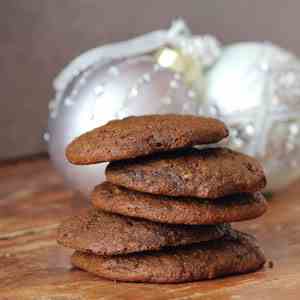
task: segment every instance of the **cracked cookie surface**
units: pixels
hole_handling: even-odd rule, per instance
[[[254,158],[244,154],[224,148],[209,148],[201,150],[194,148],[188,148],[166,153],[157,154],[132,160],[119,161],[110,163],[106,169],[106,177],[109,182],[137,191],[161,195],[178,196],[191,196],[203,198],[217,198],[238,193],[252,193],[260,190],[264,188],[266,184],[266,178],[261,164]]]

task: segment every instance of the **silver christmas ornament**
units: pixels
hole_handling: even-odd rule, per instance
[[[234,45],[225,48],[221,56],[215,65],[206,75],[206,96],[198,113],[211,115],[224,120],[231,130],[229,146],[235,149],[255,156],[261,161],[265,168],[268,180],[267,190],[276,190],[284,187],[300,176],[300,65],[295,56],[283,49],[268,43],[243,43]]]
[[[161,113],[197,114],[200,95],[203,91],[203,79],[202,70],[211,66],[216,60],[220,53],[219,43],[213,36],[193,36],[183,21],[179,19],[172,24],[169,30],[158,30],[133,39],[128,41],[102,46],[88,51],[76,58],[64,68],[54,81],[55,97],[49,104],[49,127],[43,138],[47,141],[51,160],[70,185],[87,196],[92,188],[104,180],[104,169],[107,164],[100,164],[85,166],[74,166],[67,162],[64,154],[67,144],[73,139],[81,134],[94,128],[100,126],[113,119],[123,118],[130,115],[137,115]],[[158,61],[154,53],[163,52],[166,47],[170,49],[171,57],[167,55]],[[175,61],[170,59],[174,53],[180,69],[173,68]],[[169,65],[165,66],[165,58],[169,61]],[[192,62],[197,62],[194,67]]]
[[[114,61],[104,64],[97,64],[80,73],[73,79],[60,97],[50,103],[49,129],[47,135],[50,157],[54,164],[72,186],[87,195],[95,185],[104,180],[104,169],[107,164],[100,164],[85,166],[75,166],[66,161],[64,153],[67,144],[73,139],[83,133],[104,124],[113,119],[119,119],[131,115],[139,115],[161,113],[197,114],[198,107],[195,96],[183,81],[180,74],[157,65],[153,57],[146,56],[118,61]]]

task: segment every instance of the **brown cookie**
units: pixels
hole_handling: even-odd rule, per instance
[[[92,202],[95,207],[105,211],[133,217],[136,217],[158,222],[176,224],[212,224],[227,223],[251,219],[255,218],[263,214],[267,209],[267,203],[260,191],[252,194],[238,194],[218,199],[213,201],[205,199],[186,197],[175,197],[155,195],[151,194],[134,191],[112,184],[108,182],[104,182],[96,187],[92,194]]]
[[[244,154],[223,148],[212,148],[200,150],[193,148],[189,148],[167,153],[157,154],[152,156],[110,163],[106,170],[106,177],[109,182],[135,190],[148,193],[173,196],[193,196],[203,198],[217,198],[237,193],[253,193],[265,187],[266,183],[266,179],[261,165],[257,160]]]
[[[228,275],[246,273],[257,270],[263,266],[265,262],[264,254],[258,246],[254,238],[243,233],[233,231],[224,238],[219,240],[204,242],[197,244],[154,252],[137,253],[110,257],[103,257],[92,254],[87,254],[75,251],[71,259],[73,265],[89,272],[105,278],[122,281],[145,282],[167,283],[186,282],[200,280],[211,279]]]
[[[214,143],[228,136],[228,131],[224,124],[216,119],[196,116],[168,114],[169,115],[153,115],[134,117],[129,117],[122,120],[115,120],[82,135],[75,139],[66,149],[66,156],[69,161],[74,164],[91,164],[99,162],[111,161],[132,158],[158,152],[167,151],[174,149],[195,145]]]
[[[163,224],[140,220],[124,216],[117,215],[95,210],[91,210],[81,215],[72,217],[61,224],[58,231],[58,242],[66,247],[85,252],[91,252],[100,255],[112,255],[128,253],[149,250],[157,250],[163,247],[188,244],[215,239],[221,238],[228,229],[230,225],[204,226],[173,225]]]

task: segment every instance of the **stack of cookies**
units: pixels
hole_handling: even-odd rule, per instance
[[[93,208],[81,215],[71,217],[62,224],[58,231],[58,243],[75,250],[71,260],[73,265],[94,274],[114,280],[144,282],[186,282],[254,271],[262,267],[266,260],[254,237],[232,229],[230,223],[255,218],[263,214],[267,208],[266,202],[259,190],[265,187],[266,181],[262,167],[254,158],[225,148],[209,148],[205,145],[219,142],[228,136],[228,131],[225,125],[216,119],[184,115],[151,115],[112,121],[77,138],[67,147],[66,156],[71,163],[79,165],[110,162],[106,170],[106,181],[95,187],[91,197]]]

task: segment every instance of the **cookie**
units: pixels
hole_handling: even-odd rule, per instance
[[[91,210],[79,216],[72,217],[62,223],[58,230],[58,242],[67,247],[80,251],[94,253],[98,255],[112,255],[128,253],[149,250],[158,250],[163,247],[188,244],[215,239],[221,238],[229,228],[229,225],[206,226],[171,225],[156,223],[148,221],[139,220],[129,217],[106,213],[101,211]]]
[[[267,203],[260,191],[252,194],[238,194],[229,196],[212,201],[212,200],[188,197],[175,197],[155,195],[129,190],[125,188],[117,186],[108,182],[104,182],[96,187],[92,194],[92,203],[95,207],[105,211],[135,217],[146,219],[157,222],[176,224],[212,224],[227,223],[251,219],[261,216],[267,209]]]
[[[237,193],[252,193],[260,190],[266,186],[266,179],[261,165],[257,160],[247,155],[223,148],[210,148],[201,150],[192,148],[165,153],[158,154],[133,160],[127,160],[110,163],[106,170],[106,177],[109,182],[142,192],[164,195],[175,196],[193,196],[203,198],[217,198]]]
[[[169,283],[186,282],[200,280],[211,279],[224,276],[251,272],[257,270],[263,266],[265,262],[265,258],[263,253],[258,246],[254,238],[243,233],[233,231],[224,238],[219,240],[204,242],[197,244],[154,252],[148,252],[108,257],[103,257],[92,254],[83,253],[76,251],[73,255],[71,259],[72,264],[79,268],[102,277],[114,280],[140,282]]]
[[[101,162],[133,158],[159,152],[195,145],[215,143],[228,136],[228,131],[224,124],[216,119],[196,116],[168,114],[169,115],[154,115],[131,117],[126,118],[122,120],[116,120],[109,122],[105,125],[84,134],[75,139],[66,149],[66,156],[69,161],[74,164],[91,164]]]

